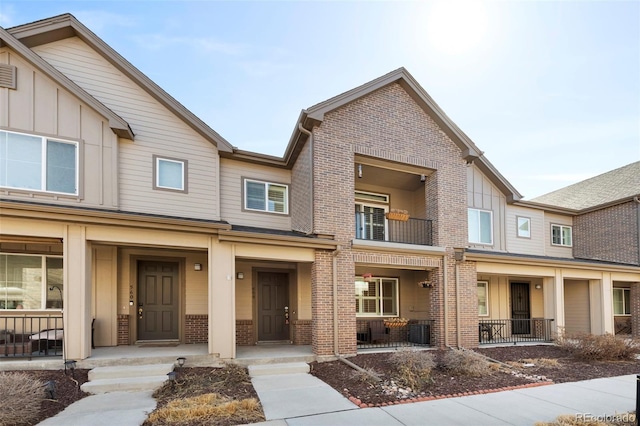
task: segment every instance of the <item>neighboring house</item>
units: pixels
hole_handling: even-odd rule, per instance
[[[64,15],[0,31],[0,328],[25,335],[40,332],[48,320],[63,317],[65,358],[83,359],[91,356],[91,325],[94,318],[96,346],[130,345],[144,340],[207,343],[210,353],[233,359],[237,346],[271,341],[310,345],[316,355],[352,354],[364,346],[403,344],[474,347],[483,342],[513,339],[548,340],[557,328],[598,333],[614,331],[614,310],[633,299],[640,277],[638,262],[620,260],[614,244],[598,246],[598,236],[587,236],[595,205],[581,210],[526,201],[443,112],[405,69],[399,69],[303,111],[294,125],[294,132],[282,158],[238,150],[207,126],[70,15]],[[601,210],[618,208],[612,199]],[[639,208],[628,193],[629,209]],[[37,326],[23,320],[38,317]]]

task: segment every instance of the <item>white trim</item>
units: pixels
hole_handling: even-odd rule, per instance
[[[479,300],[478,300],[478,316],[483,317],[489,317],[490,315],[490,308],[489,310],[490,305],[489,300],[490,302],[489,295],[489,282],[487,281],[477,281],[477,285],[478,289],[482,285],[483,285],[485,289],[486,307],[486,313],[482,314],[481,312],[480,314],[480,305]],[[478,299],[479,299],[479,295],[478,293]]]
[[[627,314],[628,313],[616,314],[615,311],[615,300],[613,296],[613,295],[617,289],[618,290],[622,291],[622,293],[623,311],[625,308],[625,303],[626,299],[625,295],[625,291],[629,292],[629,300],[630,298],[630,288],[622,287],[613,287],[612,292],[612,307],[613,315],[616,316],[625,316],[630,317],[631,315],[631,311]]]
[[[354,288],[356,283],[363,282],[368,283],[372,281],[376,281],[377,291],[377,296],[375,296],[378,305],[377,308],[380,312],[376,313],[368,313],[356,311],[356,317],[371,317],[388,318],[399,317],[400,313],[400,309],[399,278],[393,277],[380,277],[372,276],[369,280],[371,281],[365,281],[362,276],[356,276],[354,280]],[[383,280],[393,281],[394,283],[395,314],[384,314],[383,308],[382,285]],[[367,300],[373,299],[373,296],[366,296]],[[357,300],[359,296],[356,293],[355,296]],[[359,297],[364,298],[365,296],[361,296]]]
[[[488,210],[473,208],[468,208],[468,223],[471,218],[471,212],[478,212],[477,216],[478,230],[479,234],[475,236],[477,240],[472,239],[470,229],[468,229],[468,237],[469,243],[488,246],[493,246],[493,210]],[[482,232],[481,226],[480,213],[484,212],[485,213],[489,213],[490,217],[490,235],[491,239],[490,242],[486,242],[480,241]]]
[[[573,245],[573,241],[572,226],[568,225],[558,224],[553,224],[552,222],[551,227],[551,237],[550,239],[551,245],[555,246],[564,247],[572,247]],[[558,227],[560,230],[560,236],[561,242],[560,244],[556,243],[554,243],[553,238],[553,231],[554,227]],[[570,234],[571,244],[567,244],[564,242],[563,229],[566,228],[570,230]]]
[[[289,184],[278,183],[247,178],[244,178],[243,187],[243,205],[245,210],[250,211],[262,212],[285,215],[289,215]],[[248,182],[263,184],[265,185],[264,209],[249,208],[247,204],[248,198],[247,184]],[[269,189],[271,186],[284,188],[284,211],[281,212],[269,209]]]
[[[531,237],[531,219],[530,217],[520,216],[516,215],[516,234],[517,238],[523,238],[530,239]],[[521,220],[525,220],[528,224],[527,228],[526,235],[521,235],[520,222]]]
[[[185,191],[185,161],[183,160],[170,159],[165,157],[155,156],[156,164],[156,174],[155,178],[156,188],[168,189],[181,191]],[[160,164],[162,162],[181,164],[181,180],[179,188],[170,186],[164,186],[160,184],[160,177],[161,173]]]

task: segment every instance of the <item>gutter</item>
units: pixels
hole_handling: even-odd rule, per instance
[[[302,123],[298,123],[298,127],[299,131],[307,135],[309,139],[309,157],[310,177],[309,198],[309,202],[311,217],[310,219],[311,223],[311,228],[308,233],[313,233],[315,228],[314,215],[314,181],[313,183],[314,175],[314,164],[313,160],[314,140],[313,133],[303,127]]]
[[[448,306],[447,302],[448,282],[448,273],[447,271],[448,267],[447,262],[447,258],[446,253],[443,257],[443,315],[444,319],[443,323],[444,331],[444,345],[449,348],[448,335]]]

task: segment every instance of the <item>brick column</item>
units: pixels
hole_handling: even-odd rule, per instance
[[[640,337],[640,283],[632,283],[630,287],[631,317],[632,337],[636,338]]]

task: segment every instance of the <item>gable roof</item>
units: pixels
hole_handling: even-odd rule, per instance
[[[106,106],[96,99],[58,70],[35,53],[28,47],[23,44],[0,25],[0,47],[7,46],[16,52],[33,66],[68,91],[108,119],[110,127],[115,134],[122,138],[133,140],[134,136],[133,132],[128,123],[122,118]]]
[[[566,187],[532,199],[531,202],[576,210],[583,210],[630,200],[640,195],[640,161],[638,161]]]
[[[286,162],[295,161],[307,136],[299,129],[298,125],[302,125],[305,129],[310,130],[322,122],[326,114],[386,86],[396,83],[400,85],[409,95],[438,125],[456,145],[461,151],[462,158],[469,162],[473,162],[507,197],[508,201],[512,202],[520,200],[523,196],[498,171],[489,161],[475,144],[444,112],[406,69],[402,67],[387,74],[353,89],[303,110],[297,122],[284,156]]]
[[[28,48],[76,36],[86,43],[121,72],[136,83],[151,96],[177,116],[198,133],[217,147],[221,151],[232,152],[233,148],[231,144],[166,92],[81,23],[69,13],[7,29],[7,31]]]

